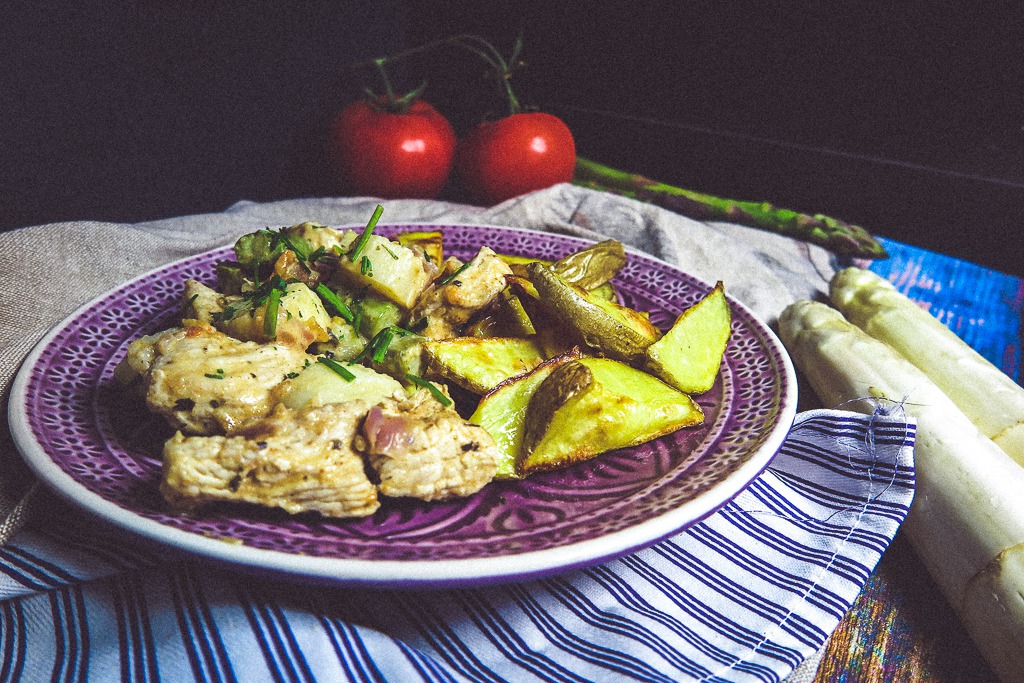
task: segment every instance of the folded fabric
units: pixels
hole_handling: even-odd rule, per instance
[[[162,680],[501,681],[779,681],[819,648],[844,615],[903,520],[913,496],[913,425],[898,417],[815,410],[802,413],[769,469],[717,513],[668,540],[614,561],[536,581],[458,590],[400,591],[305,585],[243,576],[188,560],[167,564],[158,552],[127,544],[119,532],[79,521],[59,523],[51,517],[41,530],[25,531],[0,551],[0,680],[48,680],[65,675],[74,680]]]

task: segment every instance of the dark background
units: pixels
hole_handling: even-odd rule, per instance
[[[827,214],[862,224],[877,233],[1023,275],[1021,213],[1024,201],[1024,18],[1015,3],[904,2],[783,3],[709,2],[430,2],[419,0],[290,3],[272,2],[0,2],[0,230],[58,220],[88,219],[134,221],[222,209],[237,200],[337,194],[324,151],[325,126],[332,113],[359,94],[362,84],[347,65],[459,32],[483,34],[504,52],[522,35],[525,64],[513,81],[522,100],[563,116],[575,133],[580,154],[692,189]],[[434,59],[412,60],[393,75],[407,87],[428,79],[427,97],[462,130],[498,105],[475,59],[439,53]],[[445,197],[460,199],[453,185]]]

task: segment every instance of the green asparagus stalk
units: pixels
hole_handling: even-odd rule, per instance
[[[689,190],[652,180],[641,175],[623,171],[577,156],[573,183],[579,186],[613,193],[660,206],[671,211],[700,220],[717,220],[728,221],[777,233],[819,245],[837,254],[877,260],[888,258],[888,254],[879,242],[864,228],[820,214],[810,215],[778,207],[766,202],[742,201],[721,198]]]

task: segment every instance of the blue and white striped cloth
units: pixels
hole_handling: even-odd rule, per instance
[[[913,425],[895,416],[867,416],[835,411],[803,412],[771,468],[716,514],[668,540],[616,561],[532,582],[456,590],[406,592],[306,585],[245,575],[129,544],[118,530],[102,528],[55,501],[52,511],[0,549],[0,681],[568,681],[779,681],[820,648],[853,601],[904,518],[913,496]]]

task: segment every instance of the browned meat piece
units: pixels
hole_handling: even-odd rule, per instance
[[[218,320],[224,309],[226,297],[215,290],[193,279],[188,279],[185,284],[185,289],[183,297],[183,304],[182,319],[192,319],[205,324],[212,324]]]
[[[353,438],[369,406],[363,400],[292,411],[280,405],[269,417],[255,423],[233,436],[183,436],[179,431],[164,447],[164,477],[161,488],[166,499],[177,509],[193,509],[214,501],[234,501],[281,508],[291,513],[314,511],[329,517],[363,517],[372,514],[379,506],[376,487],[366,477],[362,457],[352,449]]]
[[[494,478],[500,455],[492,437],[482,428],[465,421],[451,408],[443,407],[427,390],[420,390],[411,397],[388,400],[370,409],[364,423],[365,448],[370,464],[380,477],[380,492],[387,496],[416,498],[429,501],[467,496],[479,490]]]
[[[512,273],[511,268],[489,248],[483,246],[478,253],[455,278],[443,285],[433,285],[428,288],[410,314],[410,320],[417,321],[426,318],[427,327],[419,333],[423,336],[432,339],[446,339],[456,336],[458,328],[465,324],[474,314],[489,305],[506,286],[505,276]]]
[[[189,325],[138,340],[131,345],[124,365],[143,381],[148,408],[166,419],[171,426],[190,434],[214,434],[231,432],[250,420],[266,416],[277,402],[272,391],[291,374],[300,371],[310,360],[302,349],[278,344],[262,344],[234,339],[208,325]]]

